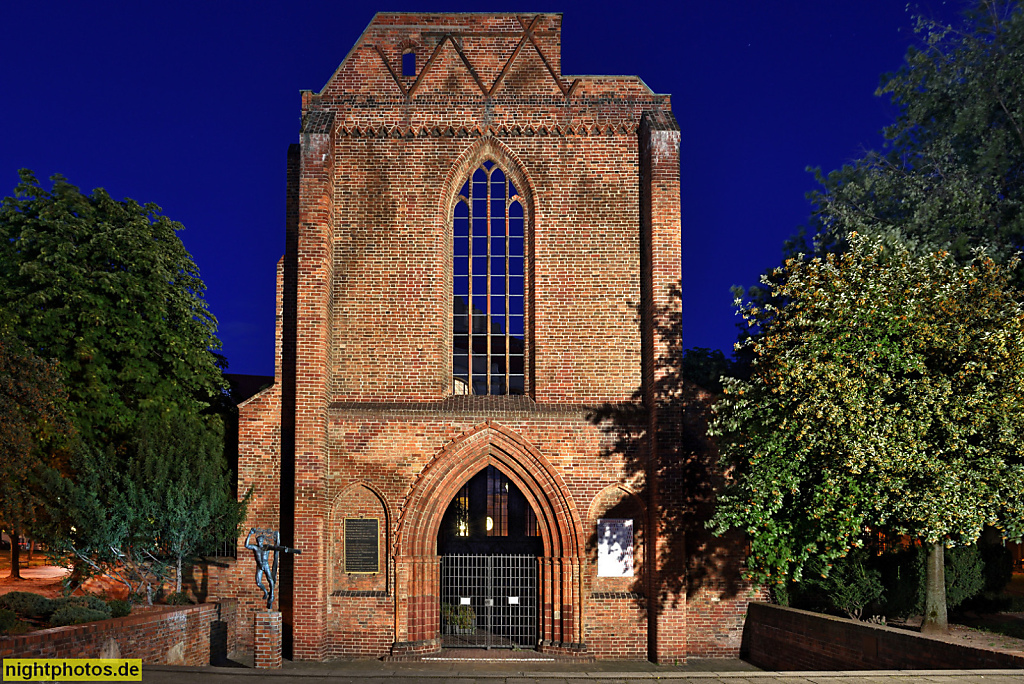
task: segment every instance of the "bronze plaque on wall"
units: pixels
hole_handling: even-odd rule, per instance
[[[356,573],[367,574],[379,572],[379,543],[378,518],[346,518],[344,533],[344,572],[349,573]]]

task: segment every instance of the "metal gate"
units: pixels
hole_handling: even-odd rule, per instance
[[[529,555],[447,555],[441,557],[441,632],[444,647],[504,648],[535,648],[537,641],[537,558]]]

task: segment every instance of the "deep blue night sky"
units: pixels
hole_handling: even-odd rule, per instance
[[[806,165],[833,169],[883,142],[879,131],[895,114],[888,101],[872,96],[882,73],[898,68],[912,36],[914,10],[951,21],[963,6],[959,1],[908,4],[895,0],[806,0],[659,3],[566,2],[516,7],[464,3],[230,2],[93,2],[4,3],[0,10],[0,195],[11,194],[20,167],[32,168],[40,178],[60,173],[85,190],[103,186],[115,197],[155,203],[186,228],[181,237],[199,265],[232,373],[273,373],[274,266],[284,249],[285,151],[298,138],[300,89],[321,90],[376,11],[563,11],[562,65],[564,74],[636,74],[658,93],[670,93],[682,131],[684,345],[731,349],[736,330],[729,286],[755,284],[760,272],[779,263],[783,241],[808,219],[809,205],[803,195],[815,187]]]

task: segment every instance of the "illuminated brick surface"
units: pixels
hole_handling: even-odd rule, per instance
[[[563,76],[560,65],[561,14],[378,14],[320,93],[303,92],[301,138],[288,150],[286,252],[278,268],[276,384],[240,407],[239,491],[255,488],[247,526],[281,527],[283,541],[303,552],[283,563],[280,601],[286,641],[300,660],[356,655],[405,657],[438,650],[439,623],[437,531],[442,514],[463,483],[489,464],[498,468],[527,496],[541,529],[539,630],[542,650],[597,657],[674,659],[694,655],[737,655],[739,643],[713,635],[734,633],[748,596],[729,596],[698,612],[700,635],[693,634],[685,589],[666,596],[666,578],[684,576],[686,563],[662,553],[662,511],[682,503],[688,483],[647,476],[652,461],[676,453],[682,417],[658,408],[654,388],[668,344],[655,333],[681,304],[670,293],[680,280],[679,132],[668,95],[654,94],[637,76]],[[521,194],[526,217],[526,396],[454,396],[452,353],[452,213],[459,188],[487,160],[499,165]],[[636,575],[631,578],[596,578],[595,520],[624,512],[637,518]],[[381,574],[345,575],[342,532],[345,517],[380,518]],[[594,406],[634,407],[640,403],[638,434],[658,434],[616,453],[621,434],[591,421]],[[221,595],[239,596],[241,612],[259,610],[248,552],[239,549],[239,562],[213,579]],[[416,76],[403,77],[403,52],[416,54]],[[249,645],[253,638],[242,618],[239,639]]]

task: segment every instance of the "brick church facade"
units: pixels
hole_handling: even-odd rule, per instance
[[[254,489],[246,526],[276,528],[302,555],[283,558],[279,594],[287,645],[297,660],[346,656],[411,657],[458,645],[513,646],[587,657],[672,659],[737,655],[749,588],[710,574],[699,588],[686,581],[691,555],[705,548],[668,531],[673,512],[686,505],[687,478],[657,464],[680,456],[684,413],[657,396],[678,331],[680,264],[680,133],[667,95],[654,94],[637,76],[563,76],[560,61],[561,14],[377,14],[320,93],[303,91],[300,141],[288,149],[286,252],[278,266],[276,383],[239,407],[239,490]],[[238,562],[217,591],[236,594],[248,612],[261,608],[250,555],[240,544]],[[515,569],[496,579],[502,558],[526,559],[523,580]],[[724,576],[736,562],[735,543],[715,571]],[[251,613],[243,612],[241,639],[251,641]]]

